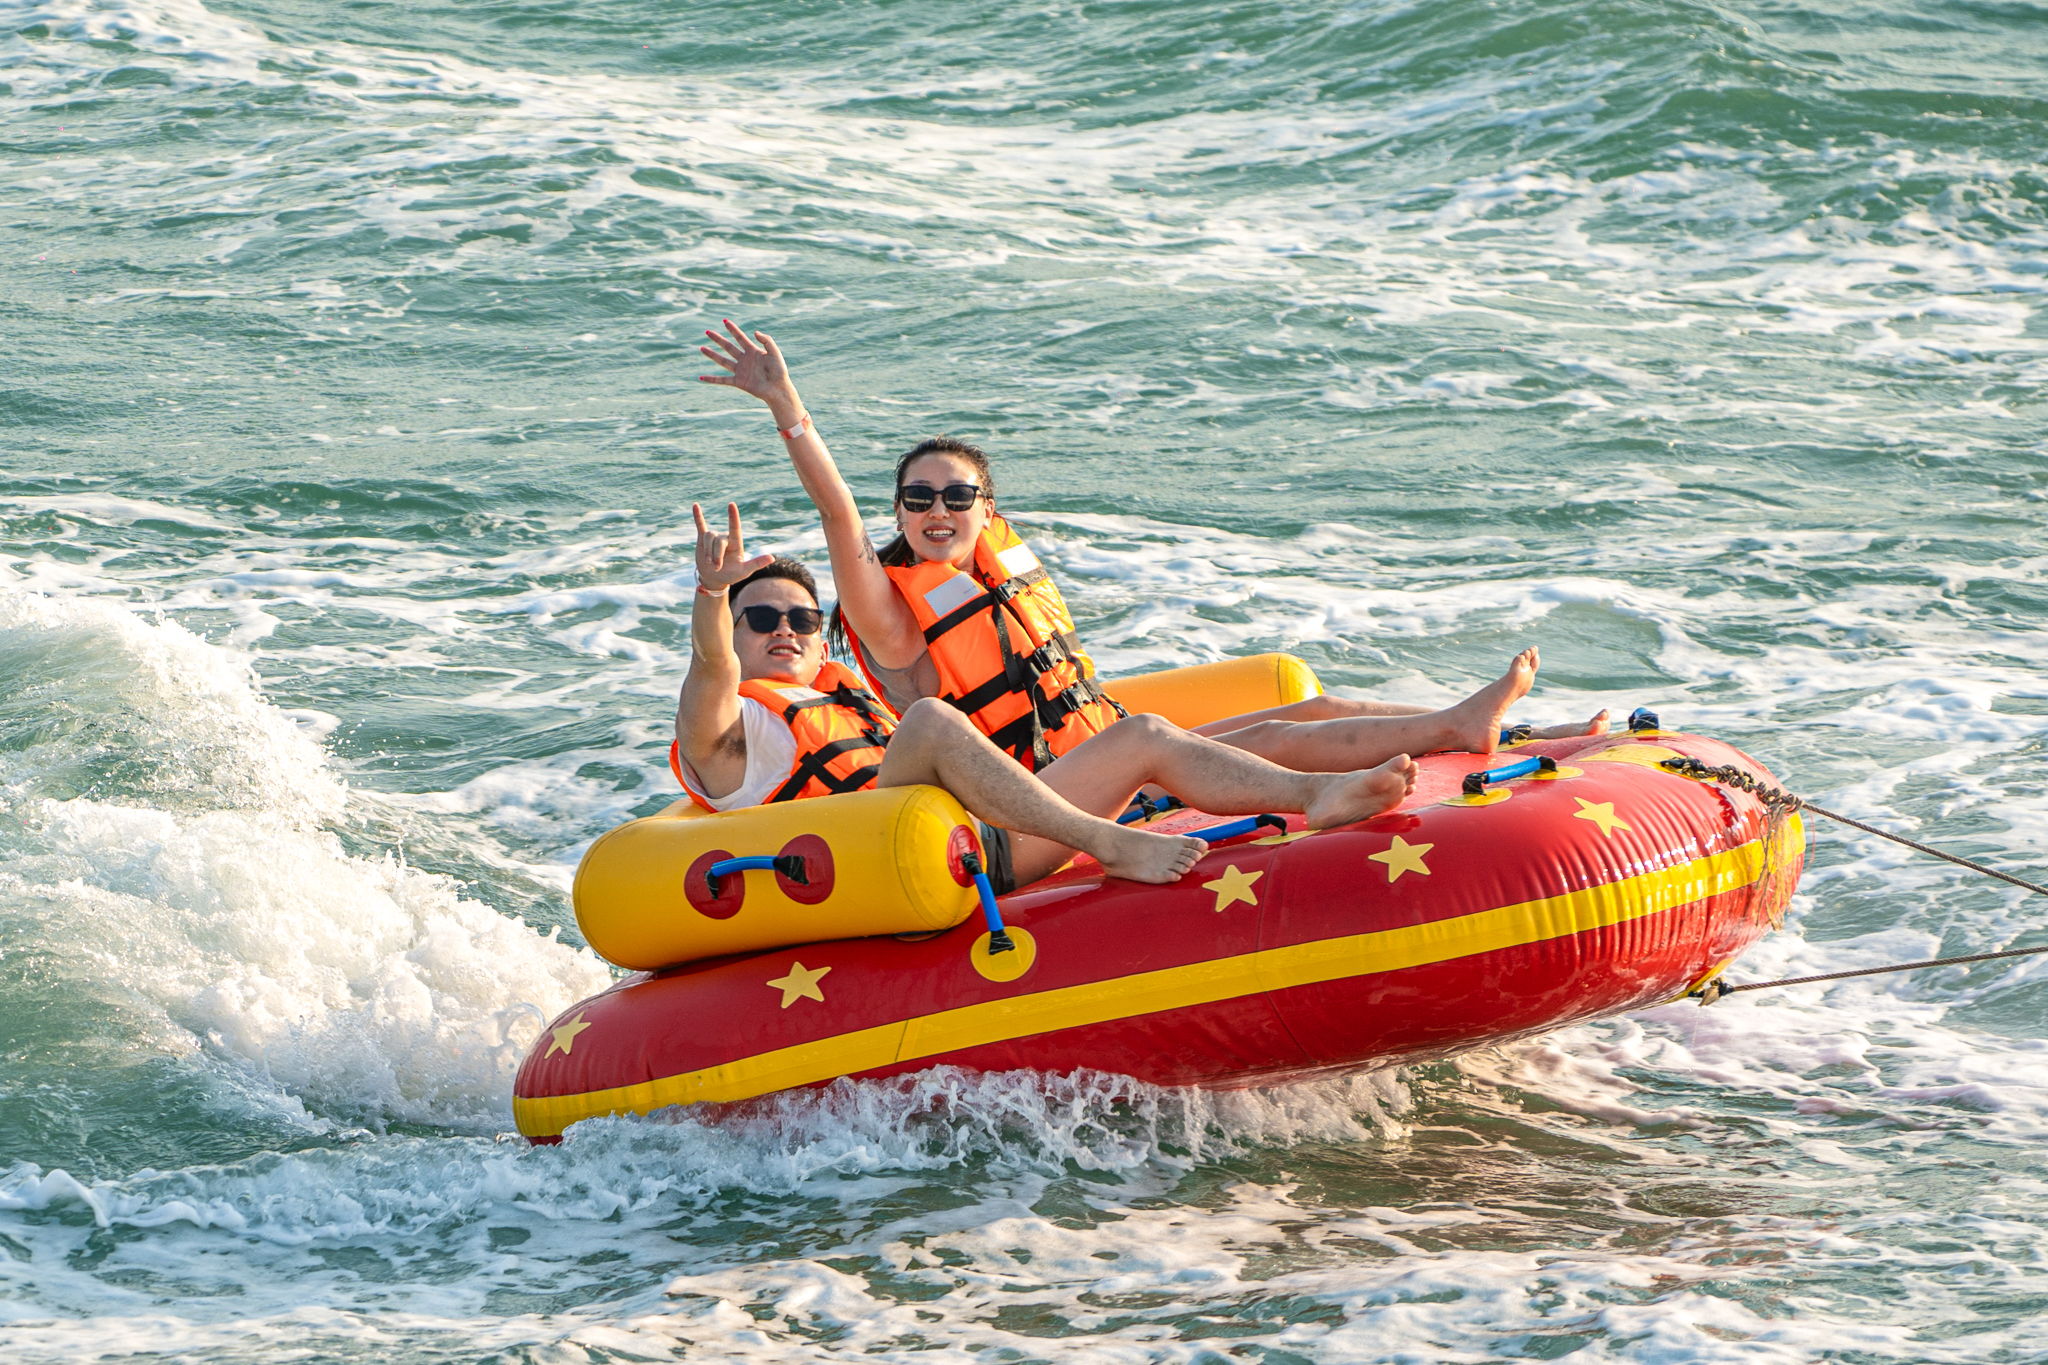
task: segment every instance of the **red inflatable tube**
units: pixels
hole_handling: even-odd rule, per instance
[[[1740,752],[1709,738],[1658,733],[1526,743],[1500,755],[1429,755],[1414,793],[1397,811],[1361,824],[1311,833],[1293,816],[1285,833],[1221,844],[1175,886],[1108,880],[1090,859],[1000,901],[1018,951],[989,957],[980,916],[938,935],[820,942],[634,975],[566,1012],[541,1033],[515,1081],[515,1120],[529,1139],[550,1143],[578,1119],[702,1101],[731,1101],[848,1076],[883,1076],[947,1064],[977,1069],[1110,1070],[1161,1085],[1231,1087],[1433,1058],[1679,997],[1723,968],[1781,918],[1804,859],[1799,816],[1771,814],[1755,797],[1663,771],[1656,762],[1679,753],[1772,777]],[[1465,775],[1540,754],[1558,768],[1461,795]],[[1220,821],[1198,811],[1176,811],[1151,827],[1197,831]]]

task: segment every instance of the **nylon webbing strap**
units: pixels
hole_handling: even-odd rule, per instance
[[[841,794],[862,789],[879,769],[879,764],[869,765],[841,778],[832,774],[826,766],[831,760],[848,753],[876,747],[867,736],[834,741],[804,756],[785,783],[769,798],[769,802],[792,800],[813,778],[825,785],[832,794]]]
[[[998,603],[1006,603],[1030,587],[1047,580],[1050,576],[1043,567],[1039,566],[1021,575],[1012,576],[1003,583],[988,590]]]
[[[1004,674],[1011,682],[1011,691],[1027,693],[1032,704],[1022,720],[1028,723],[1030,767],[1034,772],[1041,771],[1052,763],[1054,757],[1045,738],[1045,729],[1038,702],[1044,693],[1037,683],[1039,674],[1029,668],[1024,658],[1016,653],[1009,639],[1008,620],[1015,620],[1006,604],[1000,608],[995,631],[1002,654]],[[1023,755],[1019,753],[1019,762],[1025,762]]]

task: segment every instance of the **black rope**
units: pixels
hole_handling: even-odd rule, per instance
[[[1729,984],[1717,981],[1691,995],[1705,998],[1708,988],[1713,989],[1715,999],[1738,992],[1821,982],[1858,977],[2048,953],[2048,945],[1929,960],[1910,963],[1753,983]]]
[[[1808,811],[2037,894],[2048,896],[2048,888],[1823,808],[1779,788],[1772,787],[1733,765],[1710,766],[1695,758],[1682,756],[1660,761],[1659,767],[1687,777],[1715,781],[1753,794],[1774,811]],[[1705,1005],[1738,992],[2048,953],[2048,946],[2039,946],[1755,983],[1731,984],[1717,979],[1688,994]]]
[[[1661,760],[1660,766],[1686,776],[1717,781],[1754,794],[1767,805],[1792,811],[1807,810],[1852,827],[1994,878],[2037,894],[2048,896],[2048,887],[2010,875],[1979,863],[1881,829],[1813,804],[1780,789],[1768,786],[1744,771],[1733,766],[1711,767],[1690,756]]]

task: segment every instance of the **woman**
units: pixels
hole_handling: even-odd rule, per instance
[[[845,620],[863,671],[898,710],[921,698],[941,697],[965,712],[994,743],[1036,770],[1116,723],[1122,712],[1101,690],[1057,589],[994,507],[994,478],[986,456],[972,445],[943,438],[924,442],[902,457],[896,475],[897,538],[878,555],[869,541],[857,506],[801,401],[776,342],[764,333],[748,335],[729,321],[701,352],[727,373],[700,376],[703,382],[737,388],[768,404],[803,486],[821,514]],[[1451,708],[1435,711],[1325,696],[1211,723],[1196,732],[1303,773],[1368,769],[1406,754],[1450,750],[1493,752],[1504,714],[1530,687],[1540,658],[1533,647],[1517,655],[1505,675]],[[1588,727],[1560,727],[1563,734],[1604,730],[1604,712]]]

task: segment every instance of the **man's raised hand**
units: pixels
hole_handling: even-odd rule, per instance
[[[728,502],[729,529],[723,536],[712,530],[705,518],[700,505],[693,503],[692,509],[698,534],[695,560],[699,588],[713,592],[722,591],[772,562],[774,556],[765,554],[749,558],[745,557],[740,515],[736,503]]]

